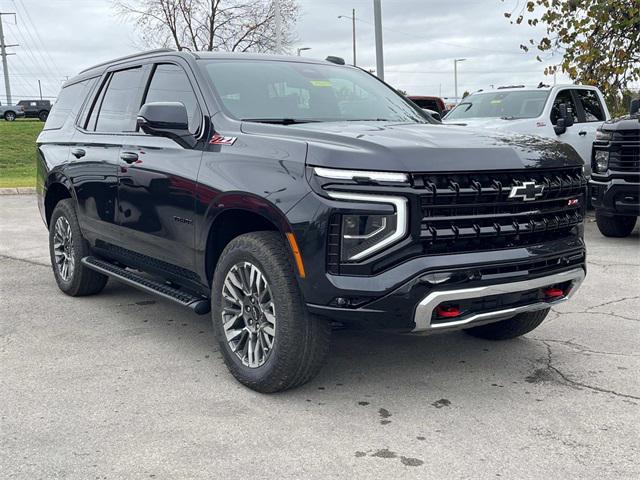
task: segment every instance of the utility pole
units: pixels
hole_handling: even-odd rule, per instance
[[[41,82],[42,81],[38,80],[39,91],[40,95],[40,100],[44,99],[42,97],[42,93]]]
[[[282,54],[282,18],[280,6],[280,0],[274,0],[274,13],[275,19],[276,39],[275,54]]]
[[[352,26],[353,48],[353,64],[355,67],[357,63],[356,56],[356,11],[354,8],[352,11]]]
[[[6,96],[7,104],[11,105],[12,101],[8,68],[7,56],[15,54],[6,53],[6,48],[15,46],[19,46],[17,44],[9,45],[5,43],[2,20],[2,15],[14,15],[15,19],[15,13],[6,13],[0,12],[0,55],[2,58],[2,62],[4,78]]]
[[[379,78],[384,81],[384,67],[383,48],[382,27],[382,23],[381,0],[374,0],[375,33],[376,55],[376,73]]]
[[[357,51],[356,46],[356,10],[353,8],[351,17],[343,15],[338,15],[338,20],[343,18],[352,20],[352,35],[353,55],[353,65],[356,66],[357,62],[356,55]]]
[[[462,58],[460,59],[454,59],[454,83],[455,99],[455,103],[457,104],[459,103],[458,96],[458,83],[457,68],[457,64],[458,62],[462,62],[466,60],[466,58]]]

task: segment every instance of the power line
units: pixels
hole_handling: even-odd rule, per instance
[[[36,45],[35,39],[31,33],[31,29],[25,20],[23,23],[23,28],[18,28],[17,23],[14,28],[23,41],[23,46],[26,50],[27,54],[31,57],[35,65],[42,67],[41,73],[45,74],[54,78],[58,77],[59,75],[52,71]],[[35,46],[35,54],[30,45]],[[23,30],[29,38],[29,42],[23,32]],[[13,1],[14,4],[17,8],[17,4]],[[40,58],[36,58],[36,53]]]
[[[38,30],[22,0],[18,0],[21,7],[26,16],[27,20],[31,25],[38,41],[42,52],[44,52],[46,58],[51,62],[51,66],[53,67],[52,72],[56,74],[57,77],[63,77],[62,71],[58,68],[55,62],[46,48],[43,41],[38,32]],[[15,0],[12,0],[14,4],[17,7]]]

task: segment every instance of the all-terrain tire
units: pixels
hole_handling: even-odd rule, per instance
[[[544,320],[548,314],[549,309],[522,313],[510,319],[498,322],[466,329],[465,332],[470,335],[476,337],[491,340],[507,340],[519,337],[530,332],[539,326]]]
[[[77,218],[73,200],[69,199],[63,199],[56,205],[52,214],[49,227],[49,245],[51,262],[55,279],[61,291],[70,296],[85,296],[99,293],[106,285],[108,277],[90,269],[81,263],[82,258],[91,254],[88,242],[83,238]],[[71,241],[67,254],[73,263],[73,267],[70,272],[65,275],[60,264],[56,259],[56,244],[60,243],[56,235],[56,226],[60,220],[63,226],[68,225]]]
[[[310,315],[303,301],[296,279],[290,251],[278,233],[265,231],[244,234],[231,241],[221,254],[214,273],[212,285],[212,316],[214,332],[227,367],[236,379],[247,387],[262,393],[272,393],[297,387],[311,380],[319,371],[324,363],[329,348],[331,332],[330,323],[323,319]],[[233,350],[226,337],[223,321],[224,282],[231,269],[246,262],[255,265],[266,279],[272,295],[276,320],[273,345],[261,366],[247,366]]]
[[[615,237],[620,238],[629,236],[635,227],[637,217],[633,216],[608,216],[603,214],[598,210],[596,210],[596,220],[598,228],[603,235],[607,237]]]

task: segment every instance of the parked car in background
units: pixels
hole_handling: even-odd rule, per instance
[[[559,141],[439,125],[398,92],[359,68],[306,58],[211,52],[176,52],[163,50],[119,59],[86,70],[66,82],[38,140],[38,206],[48,230],[53,274],[60,289],[70,296],[97,294],[110,277],[211,317],[220,352],[233,375],[242,383],[264,393],[300,386],[318,373],[329,347],[331,321],[374,329],[423,335],[461,329],[474,336],[494,340],[514,339],[540,326],[552,307],[573,295],[585,276],[586,256],[583,232],[585,178],[577,152]]]
[[[585,163],[585,173],[590,174],[592,146],[598,129],[610,116],[602,94],[598,88],[590,86],[572,85],[548,86],[540,84],[537,88],[524,86],[504,87],[489,91],[480,91],[470,95],[445,116],[443,123],[504,130],[519,133],[536,135],[561,141],[570,145],[576,150]]]
[[[18,105],[6,105],[4,106],[0,104],[0,118],[2,118],[6,121],[13,121],[17,119],[25,116],[24,110],[23,110],[22,106]]]
[[[590,183],[591,203],[595,207],[597,225],[603,235],[611,237],[626,237],[632,232],[640,214],[640,99],[634,99],[631,104],[629,115],[604,123],[598,132],[593,146],[592,167],[592,175]]]
[[[445,111],[445,104],[442,98],[433,96],[408,96],[408,98],[421,108],[425,110],[430,110],[438,113],[442,117]]]
[[[17,105],[23,108],[26,118],[37,118],[44,122],[47,120],[49,113],[51,109],[51,102],[48,100],[20,100]]]

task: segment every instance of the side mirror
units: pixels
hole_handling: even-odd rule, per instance
[[[197,142],[189,130],[188,121],[188,114],[186,108],[182,103],[176,102],[154,102],[145,104],[141,108],[137,117],[137,125],[143,132],[149,135],[169,138],[186,148],[193,148]]]
[[[558,105],[559,113],[559,117],[554,128],[555,134],[559,135],[563,134],[568,130],[566,129],[574,124],[573,113],[566,103],[562,103]]]
[[[631,116],[637,115],[640,110],[640,98],[636,98],[631,101],[630,105],[630,109],[629,111]]]

